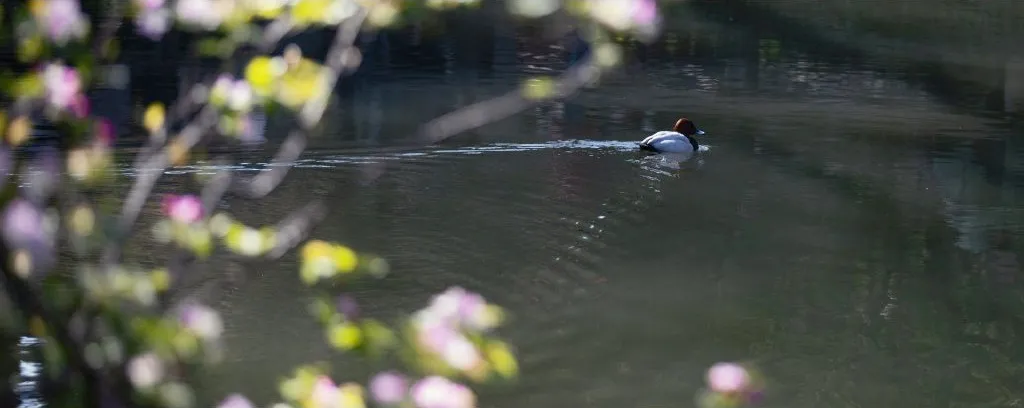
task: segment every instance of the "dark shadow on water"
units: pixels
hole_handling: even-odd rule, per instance
[[[979,61],[975,63],[984,65],[989,77],[1001,79],[994,82],[980,82],[958,77],[950,73],[964,69],[979,71],[979,66],[958,65],[942,53],[942,45],[910,54],[895,55],[874,48],[884,48],[881,44],[845,42],[830,39],[808,22],[776,13],[753,2],[738,0],[726,1],[694,1],[692,10],[700,12],[713,19],[749,29],[759,36],[773,37],[798,49],[805,50],[819,58],[847,64],[852,62],[880,70],[903,72],[905,81],[924,86],[928,91],[950,105],[968,109],[977,114],[1004,116],[1004,85],[1007,63],[1013,56],[1007,55],[1002,63],[995,65]],[[947,47],[947,53],[958,52]]]

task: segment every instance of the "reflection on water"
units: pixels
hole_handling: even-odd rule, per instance
[[[335,104],[324,132],[278,192],[257,203],[231,199],[222,204],[250,224],[268,224],[316,194],[338,204],[314,234],[386,256],[396,273],[384,280],[359,282],[346,289],[362,301],[368,314],[390,318],[421,306],[430,295],[450,285],[464,285],[509,308],[514,318],[509,335],[521,355],[523,378],[514,386],[485,389],[483,399],[488,406],[685,406],[701,383],[704,368],[717,360],[750,359],[760,364],[773,382],[767,406],[1014,406],[1024,398],[1018,385],[1024,349],[1017,336],[1024,328],[1020,265],[1024,153],[998,121],[942,104],[901,74],[864,61],[837,61],[732,27],[697,21],[643,51],[644,61],[631,61],[626,75],[605,78],[601,88],[585,91],[572,101],[547,103],[439,146],[417,149],[395,147],[423,121],[458,106],[505,92],[527,73],[563,69],[575,57],[561,48],[495,38],[493,69],[475,69],[446,44],[436,71],[418,66],[407,44],[393,44],[386,74],[356,78]],[[228,362],[212,372],[206,399],[241,390],[262,403],[275,397],[273,382],[294,365],[330,356],[319,327],[306,313],[293,257],[278,265],[257,265],[249,279],[232,281],[204,295],[218,302],[227,319]],[[654,131],[668,127],[682,114],[701,124],[711,148],[691,158],[640,154],[635,142]],[[267,169],[265,157],[240,153],[231,166],[195,165],[168,170],[167,185],[220,169],[252,173]],[[362,163],[389,162],[388,172],[375,184],[341,195]],[[372,367],[340,356],[337,370],[349,379],[364,380]],[[208,271],[233,271],[244,266],[225,260]]]
[[[18,377],[19,381],[13,386],[21,402],[18,408],[40,408],[44,406],[39,390],[40,383],[39,379],[42,373],[42,365],[36,361],[38,354],[38,349],[41,343],[38,339],[27,337],[21,337],[18,344],[20,361]]]

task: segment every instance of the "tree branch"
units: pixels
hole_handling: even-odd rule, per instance
[[[418,139],[427,144],[437,143],[462,132],[511,116],[545,100],[564,98],[577,91],[600,74],[599,69],[589,57],[565,72],[555,84],[555,91],[549,97],[533,100],[524,98],[519,90],[511,91],[504,95],[473,104],[441,116],[421,126]]]
[[[305,104],[299,114],[299,128],[291,132],[273,159],[269,170],[251,178],[233,184],[230,191],[250,199],[262,198],[274,190],[288,174],[294,162],[303,152],[307,144],[308,134],[321,119],[328,100],[345,67],[345,55],[352,50],[360,28],[366,17],[364,9],[344,21],[339,27],[327,56],[324,70],[321,74],[324,82],[323,90]],[[222,188],[216,183],[211,183],[204,191],[204,195],[214,201],[219,200],[220,196],[212,193]],[[232,175],[227,171],[220,171],[215,179],[221,182]]]
[[[106,247],[103,256],[103,261],[107,266],[120,261],[122,247],[130,234],[138,217],[154,186],[170,164],[169,151],[170,147],[166,145],[162,151],[154,154],[146,160],[145,164],[137,167],[138,174],[136,180],[123,205],[121,214],[116,224],[114,233]],[[199,114],[199,117],[179,134],[175,143],[179,144],[176,148],[184,150],[191,150],[216,123],[218,117],[216,109],[207,105]]]
[[[102,20],[98,28],[93,50],[96,56],[106,56],[105,50],[108,44],[116,34],[121,25],[124,14],[124,5],[125,1],[121,0],[107,0],[108,7],[106,15]]]

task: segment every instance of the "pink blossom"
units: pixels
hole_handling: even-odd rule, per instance
[[[418,337],[421,344],[433,351],[438,352],[443,350],[448,342],[455,338],[461,336],[452,327],[443,323],[432,323],[420,328]]]
[[[218,76],[213,85],[214,92],[218,92],[226,95],[227,91],[233,86],[234,80],[232,76],[225,73],[223,73]]]
[[[150,352],[134,357],[130,360],[126,368],[129,379],[136,388],[148,388],[153,386],[163,379],[165,369],[163,363],[156,354]]]
[[[176,16],[183,22],[196,25],[207,30],[212,30],[218,27],[223,19],[222,10],[211,0],[180,0],[176,2]]]
[[[430,376],[419,381],[412,387],[411,392],[412,399],[416,406],[420,408],[471,408],[475,407],[476,400],[475,396],[469,388],[439,376]]]
[[[435,296],[432,301],[429,307],[440,319],[449,321],[457,318],[461,301],[467,292],[461,287],[456,286],[450,288],[444,292]]]
[[[443,346],[441,354],[444,361],[452,367],[461,370],[469,370],[473,368],[483,360],[480,353],[474,344],[463,336],[457,335],[447,341]]]
[[[218,313],[212,309],[204,305],[198,304],[188,304],[181,307],[178,314],[179,322],[186,328],[193,332],[199,337],[206,340],[213,340],[219,337],[223,331],[223,323]]]
[[[360,313],[360,309],[358,303],[353,297],[345,295],[340,295],[337,299],[337,309],[346,319],[355,320],[359,319]]]
[[[232,110],[245,112],[249,110],[253,102],[253,94],[251,86],[244,80],[241,79],[234,82],[228,90],[228,105]]]
[[[135,25],[140,34],[152,40],[159,40],[169,29],[171,24],[170,19],[171,16],[169,10],[162,8],[156,8],[141,10],[135,19]]]
[[[46,225],[46,221],[41,208],[22,198],[14,198],[5,208],[0,222],[3,239],[12,250],[25,250],[30,257],[31,267],[30,272],[46,270],[54,263],[54,244],[52,236]]]
[[[227,397],[219,404],[217,408],[253,408],[254,406],[251,401],[242,395],[235,393],[237,394],[232,394]]]
[[[7,236],[8,244],[18,246],[22,243],[36,239],[42,231],[39,228],[43,221],[43,215],[41,210],[26,200],[20,199],[16,199],[8,204],[4,221],[4,232]]]
[[[313,403],[313,406],[322,407],[331,406],[338,398],[338,388],[330,378],[326,376],[319,376],[315,383],[310,397]]]
[[[734,393],[746,391],[750,384],[750,375],[744,367],[734,363],[717,363],[708,370],[706,380],[711,390],[721,393]]]
[[[486,328],[487,324],[486,320],[487,304],[481,295],[474,293],[467,293],[461,298],[459,306],[459,315],[460,319],[463,323],[471,328],[479,330]]]
[[[88,115],[90,106],[88,98],[84,94],[78,93],[74,98],[69,106],[70,110],[74,116],[80,119],[84,118]]]
[[[391,371],[386,371],[378,374],[374,376],[369,385],[371,394],[375,401],[381,404],[390,405],[397,404],[404,400],[405,396],[408,391],[408,386],[406,378],[398,373]]]
[[[71,39],[81,39],[86,35],[88,24],[86,17],[82,12],[78,0],[50,0],[45,2],[41,15],[37,15],[37,20],[49,39],[55,43],[60,45],[64,45]]]
[[[652,0],[635,0],[632,15],[634,25],[646,26],[657,23],[657,8],[656,3]]]
[[[49,64],[43,69],[42,76],[47,102],[56,109],[63,110],[70,108],[73,103],[80,102],[77,99],[80,94],[82,85],[78,73],[72,68],[59,64]]]
[[[186,223],[192,223],[201,220],[203,216],[203,209],[201,200],[197,197],[192,195],[169,195],[164,198],[162,205],[165,215],[177,222]]]

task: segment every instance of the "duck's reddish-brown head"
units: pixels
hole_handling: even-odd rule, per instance
[[[673,130],[687,136],[692,136],[700,133],[695,124],[690,120],[686,118],[681,118],[674,124]]]

